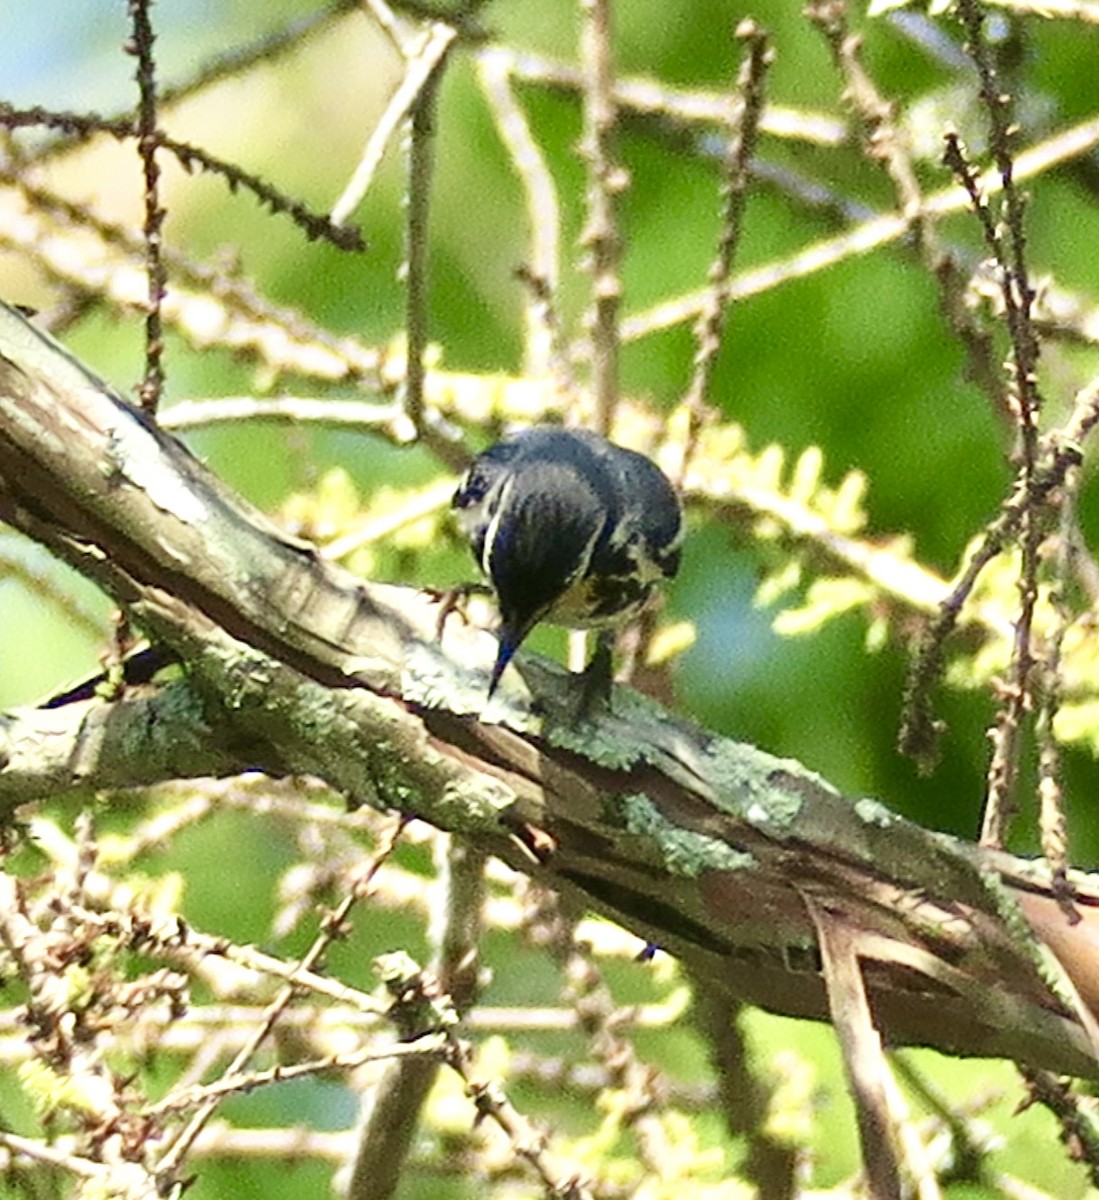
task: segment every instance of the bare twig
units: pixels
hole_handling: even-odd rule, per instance
[[[620,78],[613,82],[613,100],[618,110],[641,116],[650,116],[687,125],[714,125],[724,130],[737,122],[736,101],[731,101],[727,92],[679,89],[664,81],[633,77]],[[759,121],[760,131],[773,137],[803,141],[819,146],[838,147],[847,141],[848,133],[843,122],[830,115],[771,104],[765,107]],[[572,64],[500,47],[498,52],[508,57],[510,73],[519,80],[575,94],[584,91],[585,79],[583,70]]]
[[[884,1062],[885,1068],[881,1075],[892,1128],[896,1135],[897,1151],[907,1177],[911,1180],[912,1192],[916,1200],[943,1200],[943,1192],[940,1186],[935,1163],[930,1147],[913,1120],[908,1102],[889,1067],[887,1058]]]
[[[104,1177],[107,1172],[104,1164],[68,1152],[54,1144],[39,1140],[25,1137],[0,1129],[0,1145],[15,1156],[23,1157],[36,1162],[66,1170],[80,1178],[95,1179]]]
[[[405,278],[406,287],[405,328],[407,343],[406,370],[403,391],[403,405],[410,421],[435,454],[454,470],[461,470],[468,460],[465,451],[452,438],[442,435],[435,424],[427,419],[424,400],[424,386],[428,345],[428,282],[430,251],[428,225],[433,182],[434,130],[437,91],[447,59],[446,51],[453,41],[454,31],[448,26],[439,24],[432,27],[428,44],[437,43],[441,48],[412,105],[408,149],[408,167]]]
[[[411,114],[428,86],[429,81],[444,59],[456,35],[456,30],[448,25],[433,25],[415,44],[403,48],[407,66],[400,84],[368,139],[355,172],[331,210],[331,219],[334,225],[342,226],[363,200],[386,151],[393,138]]]
[[[886,1078],[888,1067],[869,1004],[858,953],[856,933],[844,923],[843,918],[829,912],[810,895],[803,892],[803,896],[817,929],[830,1010],[843,1053],[845,1068],[856,1106],[864,1165],[869,1193],[873,1200],[901,1200],[902,1193],[894,1130],[888,1105]]]
[[[291,197],[258,176],[190,144],[162,136],[159,143],[162,148],[174,154],[186,170],[193,171],[196,166],[225,179],[230,191],[245,190],[253,194],[257,200],[273,214],[288,216],[302,231],[309,241],[322,240],[344,251],[362,251],[366,245],[360,232],[356,229],[338,224],[313,212],[304,204]]]
[[[27,548],[14,534],[0,539],[0,579],[13,580],[43,604],[53,608],[82,635],[97,643],[101,642],[109,630],[106,613],[93,611],[83,598],[72,592],[63,579],[55,577],[48,562],[37,562],[33,556],[26,553]]]
[[[447,1064],[463,1079],[467,1096],[474,1104],[480,1117],[491,1119],[507,1137],[516,1156],[530,1164],[550,1196],[560,1200],[593,1200],[591,1191],[578,1172],[566,1173],[549,1152],[544,1135],[535,1129],[511,1102],[501,1085],[495,1080],[478,1080],[473,1078],[470,1068],[470,1055],[468,1046],[452,1038]]]
[[[277,306],[259,294],[255,286],[226,263],[200,262],[165,246],[161,253],[174,281],[162,304],[162,317],[193,343],[203,348],[218,345],[255,356],[275,377],[284,372],[322,379],[340,378],[382,387],[383,352],[348,337],[338,337],[292,308]],[[95,295],[101,303],[126,309],[143,305],[144,277],[135,264],[144,253],[140,232],[105,220],[90,208],[0,166],[0,181],[16,188],[29,210],[15,219],[0,209],[0,244],[16,245],[49,277],[76,294]],[[85,235],[90,235],[96,251],[90,255]]]
[[[1080,919],[1069,895],[1067,879],[1068,857],[1068,834],[1063,799],[1061,750],[1055,735],[1054,726],[1061,698],[1061,675],[1063,642],[1072,619],[1066,591],[1071,577],[1072,550],[1076,525],[1076,502],[1080,480],[1080,470],[1073,468],[1067,471],[1062,493],[1056,567],[1050,590],[1050,603],[1053,613],[1053,627],[1047,635],[1040,665],[1039,702],[1035,726],[1038,749],[1038,781],[1039,821],[1042,849],[1053,874],[1054,885],[1070,922]]]
[[[1014,183],[1015,168],[1010,117],[1011,98],[1001,88],[982,28],[982,12],[975,0],[960,0],[958,10],[966,30],[968,50],[978,70],[981,99],[989,116],[991,151],[1002,183],[1003,220],[995,219],[967,162],[957,134],[948,134],[945,158],[967,190],[999,272],[1007,327],[1012,347],[1012,387],[1009,395],[1020,436],[1021,462],[1019,486],[1027,500],[1020,512],[1020,597],[1010,676],[992,735],[993,753],[988,772],[988,792],[981,836],[985,844],[1001,846],[1015,805],[1014,788],[1018,764],[1020,731],[1026,715],[1033,711],[1033,671],[1032,626],[1037,597],[1038,548],[1040,539],[1040,503],[1033,494],[1039,455],[1038,417],[1041,403],[1037,379],[1039,345],[1031,318],[1034,295],[1026,262],[1025,199]]]
[[[175,156],[186,171],[193,171],[196,167],[223,178],[231,191],[246,190],[272,213],[289,216],[310,240],[323,239],[343,250],[362,250],[364,243],[359,231],[343,226],[336,226],[326,218],[314,214],[303,204],[291,198],[258,176],[186,142],[158,133],[156,143],[158,148]],[[126,140],[134,136],[133,122],[128,120],[106,119],[85,114],[54,111],[37,106],[18,110],[6,102],[0,102],[0,127],[15,129],[40,126],[59,130],[76,138],[87,139],[103,132],[118,140]]]
[[[898,125],[894,106],[881,94],[862,61],[861,38],[849,29],[844,0],[817,0],[807,11],[810,18],[824,33],[845,83],[844,99],[852,106],[860,122],[868,156],[882,163],[893,184],[900,213],[908,222],[923,263],[939,289],[941,311],[967,353],[967,375],[985,392],[997,413],[1007,412],[1007,389],[991,333],[982,326],[967,299],[967,280],[952,255],[941,246],[931,214],[923,196],[904,132]]]
[[[1030,1092],[1031,1102],[1042,1104],[1053,1114],[1061,1128],[1061,1138],[1072,1150],[1073,1156],[1085,1164],[1092,1187],[1099,1187],[1099,1115],[1096,1111],[1094,1098],[1085,1096],[1075,1091],[1070,1082],[1045,1071],[1032,1069],[1021,1069]]]
[[[260,397],[248,395],[185,400],[174,403],[160,414],[159,422],[163,428],[181,432],[252,421],[321,426],[379,434],[401,444],[409,440],[402,409],[391,403],[373,403],[342,398],[337,399],[291,396]]]
[[[849,29],[847,7],[845,0],[814,0],[806,10],[807,17],[824,35],[845,83],[844,100],[851,105],[859,119],[865,146],[870,155],[881,162],[892,180],[902,213],[911,223],[917,239],[922,243],[930,231],[923,211],[921,191],[910,156],[897,126],[893,106],[882,96],[862,62],[860,37]]]
[[[628,182],[623,168],[616,161],[614,147],[616,116],[613,94],[612,0],[580,0],[581,26],[581,57],[584,69],[584,134],[580,148],[588,172],[585,199],[587,214],[580,241],[591,278],[591,302],[585,322],[591,349],[591,375],[594,429],[605,435],[611,434],[619,386],[619,308],[622,294],[619,273],[621,246],[616,214],[616,200]]]
[[[414,522],[439,513],[445,509],[453,494],[454,486],[452,478],[446,478],[423,490],[416,492],[402,505],[391,512],[369,516],[338,537],[326,543],[321,551],[324,557],[338,561],[362,546],[373,544],[385,539]]]
[[[639,1059],[636,1048],[624,1030],[626,1013],[616,1002],[592,954],[591,947],[576,935],[575,923],[569,921],[562,924],[567,932],[567,943],[561,946],[560,962],[564,970],[566,1000],[574,1007],[581,1028],[587,1037],[591,1055],[606,1071],[609,1085],[617,1097],[614,1113],[616,1122],[634,1132],[637,1140],[639,1162],[646,1172],[654,1177],[660,1173],[668,1156],[666,1141],[658,1117],[665,1091],[663,1075]]]
[[[541,150],[532,134],[524,112],[511,87],[510,54],[494,46],[482,51],[477,60],[479,79],[501,138],[523,186],[529,219],[530,255],[521,277],[529,286],[529,300],[527,310],[524,372],[531,375],[554,374],[560,386],[573,391],[575,387],[561,353],[560,333],[553,304],[559,281],[560,214],[556,187]]]
[[[956,625],[962,609],[982,571],[1008,544],[1019,528],[1036,492],[1049,492],[1061,484],[1068,469],[1082,461],[1077,439],[1067,439],[1054,449],[1047,468],[1030,493],[1017,486],[996,519],[987,529],[983,540],[971,556],[950,594],[941,601],[937,615],[924,630],[909,672],[898,744],[901,752],[915,758],[926,769],[933,765],[937,754],[937,741],[944,727],[933,715],[930,692],[941,675],[945,653],[945,642]],[[1091,414],[1088,429],[1099,419],[1099,382],[1086,389],[1090,398],[1087,407]]]
[[[372,1063],[390,1060],[423,1061],[434,1067],[434,1061],[442,1056],[445,1046],[445,1034],[429,1032],[414,1042],[393,1044],[382,1048],[372,1047],[346,1053],[328,1055],[316,1060],[276,1066],[267,1070],[229,1072],[214,1082],[185,1089],[176,1088],[166,1097],[147,1107],[147,1115],[156,1116],[202,1106],[230,1095],[246,1093],[260,1087],[336,1070],[349,1071]]]
[[[328,6],[288,21],[281,27],[266,31],[250,42],[231,47],[199,64],[189,77],[177,83],[162,84],[158,89],[158,108],[163,111],[227,79],[238,78],[258,64],[269,64],[300,46],[310,37],[359,7],[360,0],[333,0]],[[48,140],[28,154],[26,161],[40,164],[69,151],[75,142],[83,141],[83,135],[61,135]],[[130,119],[128,115],[117,114],[106,118],[108,124],[124,124]]]
[[[774,1090],[765,1073],[751,1062],[742,1019],[746,1007],[714,987],[704,979],[694,979],[694,1014],[702,1032],[706,1036],[724,1118],[732,1136],[746,1138],[747,1151],[743,1170],[747,1178],[758,1190],[759,1200],[791,1200],[796,1195],[799,1155],[796,1143],[775,1131],[770,1120]]]
[[[579,405],[581,393],[569,354],[552,290],[547,281],[520,265],[516,272],[517,278],[525,285],[531,298],[528,308],[528,327],[527,352],[528,374],[548,373],[552,376],[559,401],[569,407]]]
[[[1030,678],[1034,663],[1029,637],[1037,595],[1037,562],[1041,511],[1064,480],[1067,470],[1080,461],[1080,444],[1099,418],[1099,389],[1094,381],[1077,395],[1070,420],[1062,431],[1048,435],[1043,446],[1037,435],[1038,394],[1034,377],[1038,344],[1029,317],[1032,290],[1019,263],[1025,233],[1016,225],[1011,234],[1011,247],[1005,247],[998,227],[989,213],[985,177],[979,178],[969,165],[956,134],[947,138],[947,162],[957,171],[1003,274],[1002,298],[1015,315],[1008,318],[1016,364],[1017,415],[1023,442],[1023,459],[1013,493],[975,551],[950,596],[945,599],[936,618],[926,630],[910,673],[900,740],[901,749],[928,764],[933,761],[939,727],[931,711],[929,693],[942,668],[945,642],[982,569],[1018,535],[1024,559],[1020,575],[1020,612],[1016,621],[1011,677],[995,733],[983,837],[989,844],[999,844],[1005,831],[1015,771],[1018,731],[1025,713],[1032,707]],[[1009,174],[999,173],[1000,187],[1019,178],[1017,161]],[[1022,221],[1022,209],[1018,201],[1009,220]],[[1006,147],[1007,131],[999,137]]]
[[[707,301],[698,316],[694,331],[695,344],[694,369],[683,403],[688,413],[687,433],[685,438],[679,480],[681,487],[696,448],[699,433],[706,416],[711,380],[720,349],[730,291],[731,272],[741,233],[743,216],[763,106],[766,76],[773,58],[766,34],[748,19],[738,26],[736,34],[748,46],[737,79],[740,114],[739,125],[728,134],[723,164],[722,210],[717,252],[709,273],[710,288]]]
[[[894,1050],[889,1057],[892,1070],[934,1115],[937,1124],[949,1134],[950,1144],[948,1153],[952,1180],[977,1182],[984,1178],[990,1167],[992,1143],[987,1131],[979,1122],[969,1119],[967,1111],[935,1087],[906,1052]]]
[[[852,229],[817,242],[791,256],[738,274],[731,282],[729,297],[731,302],[764,293],[796,279],[803,278],[908,236],[911,222],[901,213],[889,213],[871,218]],[[1015,160],[1014,178],[1017,182],[1040,175],[1062,163],[1085,155],[1099,143],[1099,118],[1090,118],[1066,129],[1019,153]],[[620,332],[624,343],[695,319],[706,303],[707,289],[697,289],[623,319]],[[963,188],[952,187],[927,195],[923,208],[928,218],[937,218],[964,210],[971,204]],[[996,169],[984,173],[979,180],[982,191],[989,195],[999,191],[1003,183]]]
[[[166,273],[161,254],[162,228],[166,213],[160,202],[159,187],[160,170],[156,160],[160,137],[158,123],[153,34],[149,11],[151,0],[130,0],[129,9],[132,25],[132,36],[125,49],[137,58],[137,78],[140,95],[136,123],[137,145],[144,176],[144,239],[148,294],[148,306],[145,323],[145,375],[138,390],[141,407],[151,414],[156,414],[164,382],[163,353],[164,349],[161,304],[166,284]]]
[[[345,923],[351,910],[370,890],[374,877],[394,850],[406,821],[402,818],[394,822],[388,839],[379,846],[372,859],[335,910],[327,916],[320,932],[286,984],[269,1007],[265,1015],[225,1072],[226,1077],[240,1074],[297,994],[294,977],[300,972],[312,972],[335,939],[346,934]],[[218,1102],[218,1096],[211,1096],[198,1110],[180,1133],[170,1143],[160,1157],[157,1168],[158,1178],[166,1184],[174,1180],[189,1150],[214,1113]]]
[[[366,1101],[366,1111],[346,1192],[348,1200],[384,1200],[395,1192],[412,1145],[423,1106],[437,1073],[438,1061],[434,1058],[406,1059],[392,1064],[376,1083]],[[478,945],[482,930],[482,912],[484,897],[484,857],[473,847],[440,833],[436,840],[436,862],[439,872],[434,890],[435,909],[431,926],[433,946],[433,973],[458,1013],[463,1013],[473,1000],[478,980]]]
[[[146,1008],[138,1021],[119,1031],[115,1044],[125,1052],[139,1053],[151,1038],[159,1049],[175,1054],[195,1054],[216,1038],[223,1053],[241,1046],[266,1011],[266,1005],[245,1003],[207,1003],[177,1014],[166,1008]],[[349,1035],[361,1039],[380,1030],[386,1022],[382,1012],[371,1013],[343,1004],[300,1002],[280,1018],[280,1029],[293,1031],[294,1037],[325,1048]],[[463,1017],[463,1028],[478,1035],[520,1038],[533,1033],[573,1033],[584,1027],[575,1007],[534,1005],[519,1007],[482,1006],[470,1009]],[[610,1085],[612,1075],[606,1069],[570,1058],[517,1050],[514,1061],[514,1075],[552,1090],[563,1088],[588,1096]],[[28,1043],[20,1009],[0,1011],[0,1067],[14,1068],[35,1058],[35,1048]],[[632,1029],[660,1032],[681,1024],[680,1006],[630,1005],[627,1020]],[[710,1084],[666,1081],[667,1096],[676,1106],[698,1111],[713,1103],[717,1095]],[[418,920],[420,916],[415,900],[423,893],[423,877],[416,877],[416,895],[400,897],[409,916]],[[378,901],[391,910],[397,902],[392,896],[378,895]],[[493,922],[496,931],[507,927]]]

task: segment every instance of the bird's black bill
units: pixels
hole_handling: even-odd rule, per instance
[[[498,685],[503,672],[512,659],[522,640],[522,636],[506,628],[500,628],[497,656],[492,670],[487,698],[491,699]]]

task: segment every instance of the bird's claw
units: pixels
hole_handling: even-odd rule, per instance
[[[436,640],[441,640],[447,618],[456,611],[463,614],[462,607],[471,595],[491,595],[491,589],[486,585],[478,583],[464,583],[445,589],[426,586],[420,589],[431,601],[440,605],[440,609],[436,624],[435,634]]]

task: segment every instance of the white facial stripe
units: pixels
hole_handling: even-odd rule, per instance
[[[492,550],[502,516],[506,508],[515,484],[514,476],[507,476],[495,493],[491,493],[485,500],[486,507],[492,506],[492,515],[486,530],[481,563],[481,569],[486,578],[491,579],[490,565]]]

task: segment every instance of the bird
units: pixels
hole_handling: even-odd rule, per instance
[[[600,630],[596,650],[584,673],[586,682],[582,711],[587,713],[596,697],[609,698],[612,676],[613,629],[638,615],[658,585],[678,572],[684,518],[679,498],[668,477],[647,457],[585,430],[539,425],[517,431],[481,452],[470,465],[453,496],[451,506],[481,571],[494,592],[499,610],[498,649],[487,693],[491,699],[504,671],[533,627],[541,621],[568,627]]]

